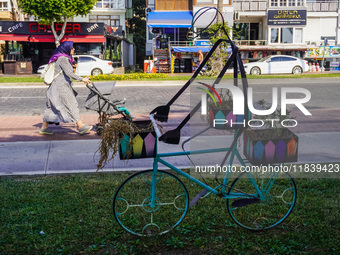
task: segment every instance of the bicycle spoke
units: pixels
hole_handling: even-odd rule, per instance
[[[143,171],[128,178],[119,188],[114,198],[113,207],[114,214],[118,223],[126,230],[133,234],[141,236],[160,235],[169,231],[175,227],[183,220],[189,205],[189,198],[188,193],[183,183],[175,176],[169,173],[162,171],[157,171],[156,182],[156,188],[154,198],[152,202],[151,189],[153,170]]]
[[[232,193],[233,189],[239,189],[246,193],[259,198],[255,201],[253,196],[228,199],[227,204],[229,213],[236,223],[245,228],[255,230],[261,230],[273,227],[281,223],[284,219],[288,217],[294,206],[296,201],[296,187],[294,182],[288,174],[278,172],[280,173],[268,173],[263,175],[257,174],[252,176],[264,198],[261,199],[250,179],[246,174],[241,174],[232,184],[228,194]]]

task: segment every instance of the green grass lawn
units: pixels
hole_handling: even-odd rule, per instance
[[[292,213],[283,224],[265,232],[253,232],[242,228],[236,225],[228,214],[225,200],[214,196],[210,196],[200,201],[190,209],[183,222],[174,230],[165,235],[150,238],[134,236],[121,229],[115,220],[112,210],[112,201],[117,188],[130,174],[104,174],[98,173],[91,175],[78,175],[16,178],[1,177],[0,182],[0,254],[339,254],[340,250],[339,195],[339,179],[295,179],[298,191],[296,205]],[[192,198],[202,189],[182,178]]]

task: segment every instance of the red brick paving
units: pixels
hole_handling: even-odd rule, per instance
[[[78,135],[75,124],[60,123],[60,126],[50,125],[50,128],[56,133],[53,135],[40,135],[39,132],[42,122],[42,116],[0,116],[0,142],[33,141],[71,140],[99,139],[100,138],[93,129],[90,133],[83,135]],[[319,132],[340,132],[340,113],[339,109],[316,109],[310,110],[313,116],[305,116],[298,110],[292,112],[291,116],[297,117],[295,119],[298,123],[297,127],[290,129],[296,133]],[[175,114],[170,114],[169,123],[163,124],[164,130],[168,130],[178,125],[178,124],[186,115],[186,113],[179,113]],[[80,117],[85,124],[94,125],[98,122],[98,115],[84,115]],[[135,119],[148,119],[148,114],[138,114]],[[187,127],[183,130],[182,135],[187,136],[190,134],[190,129]],[[214,131],[212,129],[209,134]]]

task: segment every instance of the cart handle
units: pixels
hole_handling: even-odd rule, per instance
[[[162,136],[162,135],[159,129],[155,119],[154,116],[154,114],[150,114],[150,116],[149,116],[155,130],[156,134],[158,138]]]

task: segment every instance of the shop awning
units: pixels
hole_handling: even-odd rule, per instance
[[[204,47],[190,46],[192,47],[188,46],[190,47],[172,47],[172,50],[175,52],[189,52],[196,53],[200,50],[204,53],[206,53],[210,51],[211,49],[211,47]],[[227,52],[230,53],[232,51],[231,48],[228,48]]]
[[[173,28],[190,28],[191,26],[192,16],[192,12],[188,11],[175,11],[171,12],[150,12],[148,13],[148,17],[147,26],[149,27],[160,28],[164,27]]]
[[[239,50],[242,51],[305,51],[309,49],[310,48],[306,45],[300,45],[282,44],[280,45],[238,45]]]
[[[211,48],[209,47],[193,47],[195,46],[191,47],[190,46],[188,47],[172,47],[173,51],[176,52],[192,52],[196,53],[197,52],[200,50],[203,52],[209,52]]]
[[[55,42],[55,39],[53,35],[26,35],[6,34],[0,34],[0,40],[11,41],[17,41],[38,42]],[[102,35],[67,35],[60,41],[72,41],[76,43],[98,43],[105,42],[106,40],[104,36]]]

